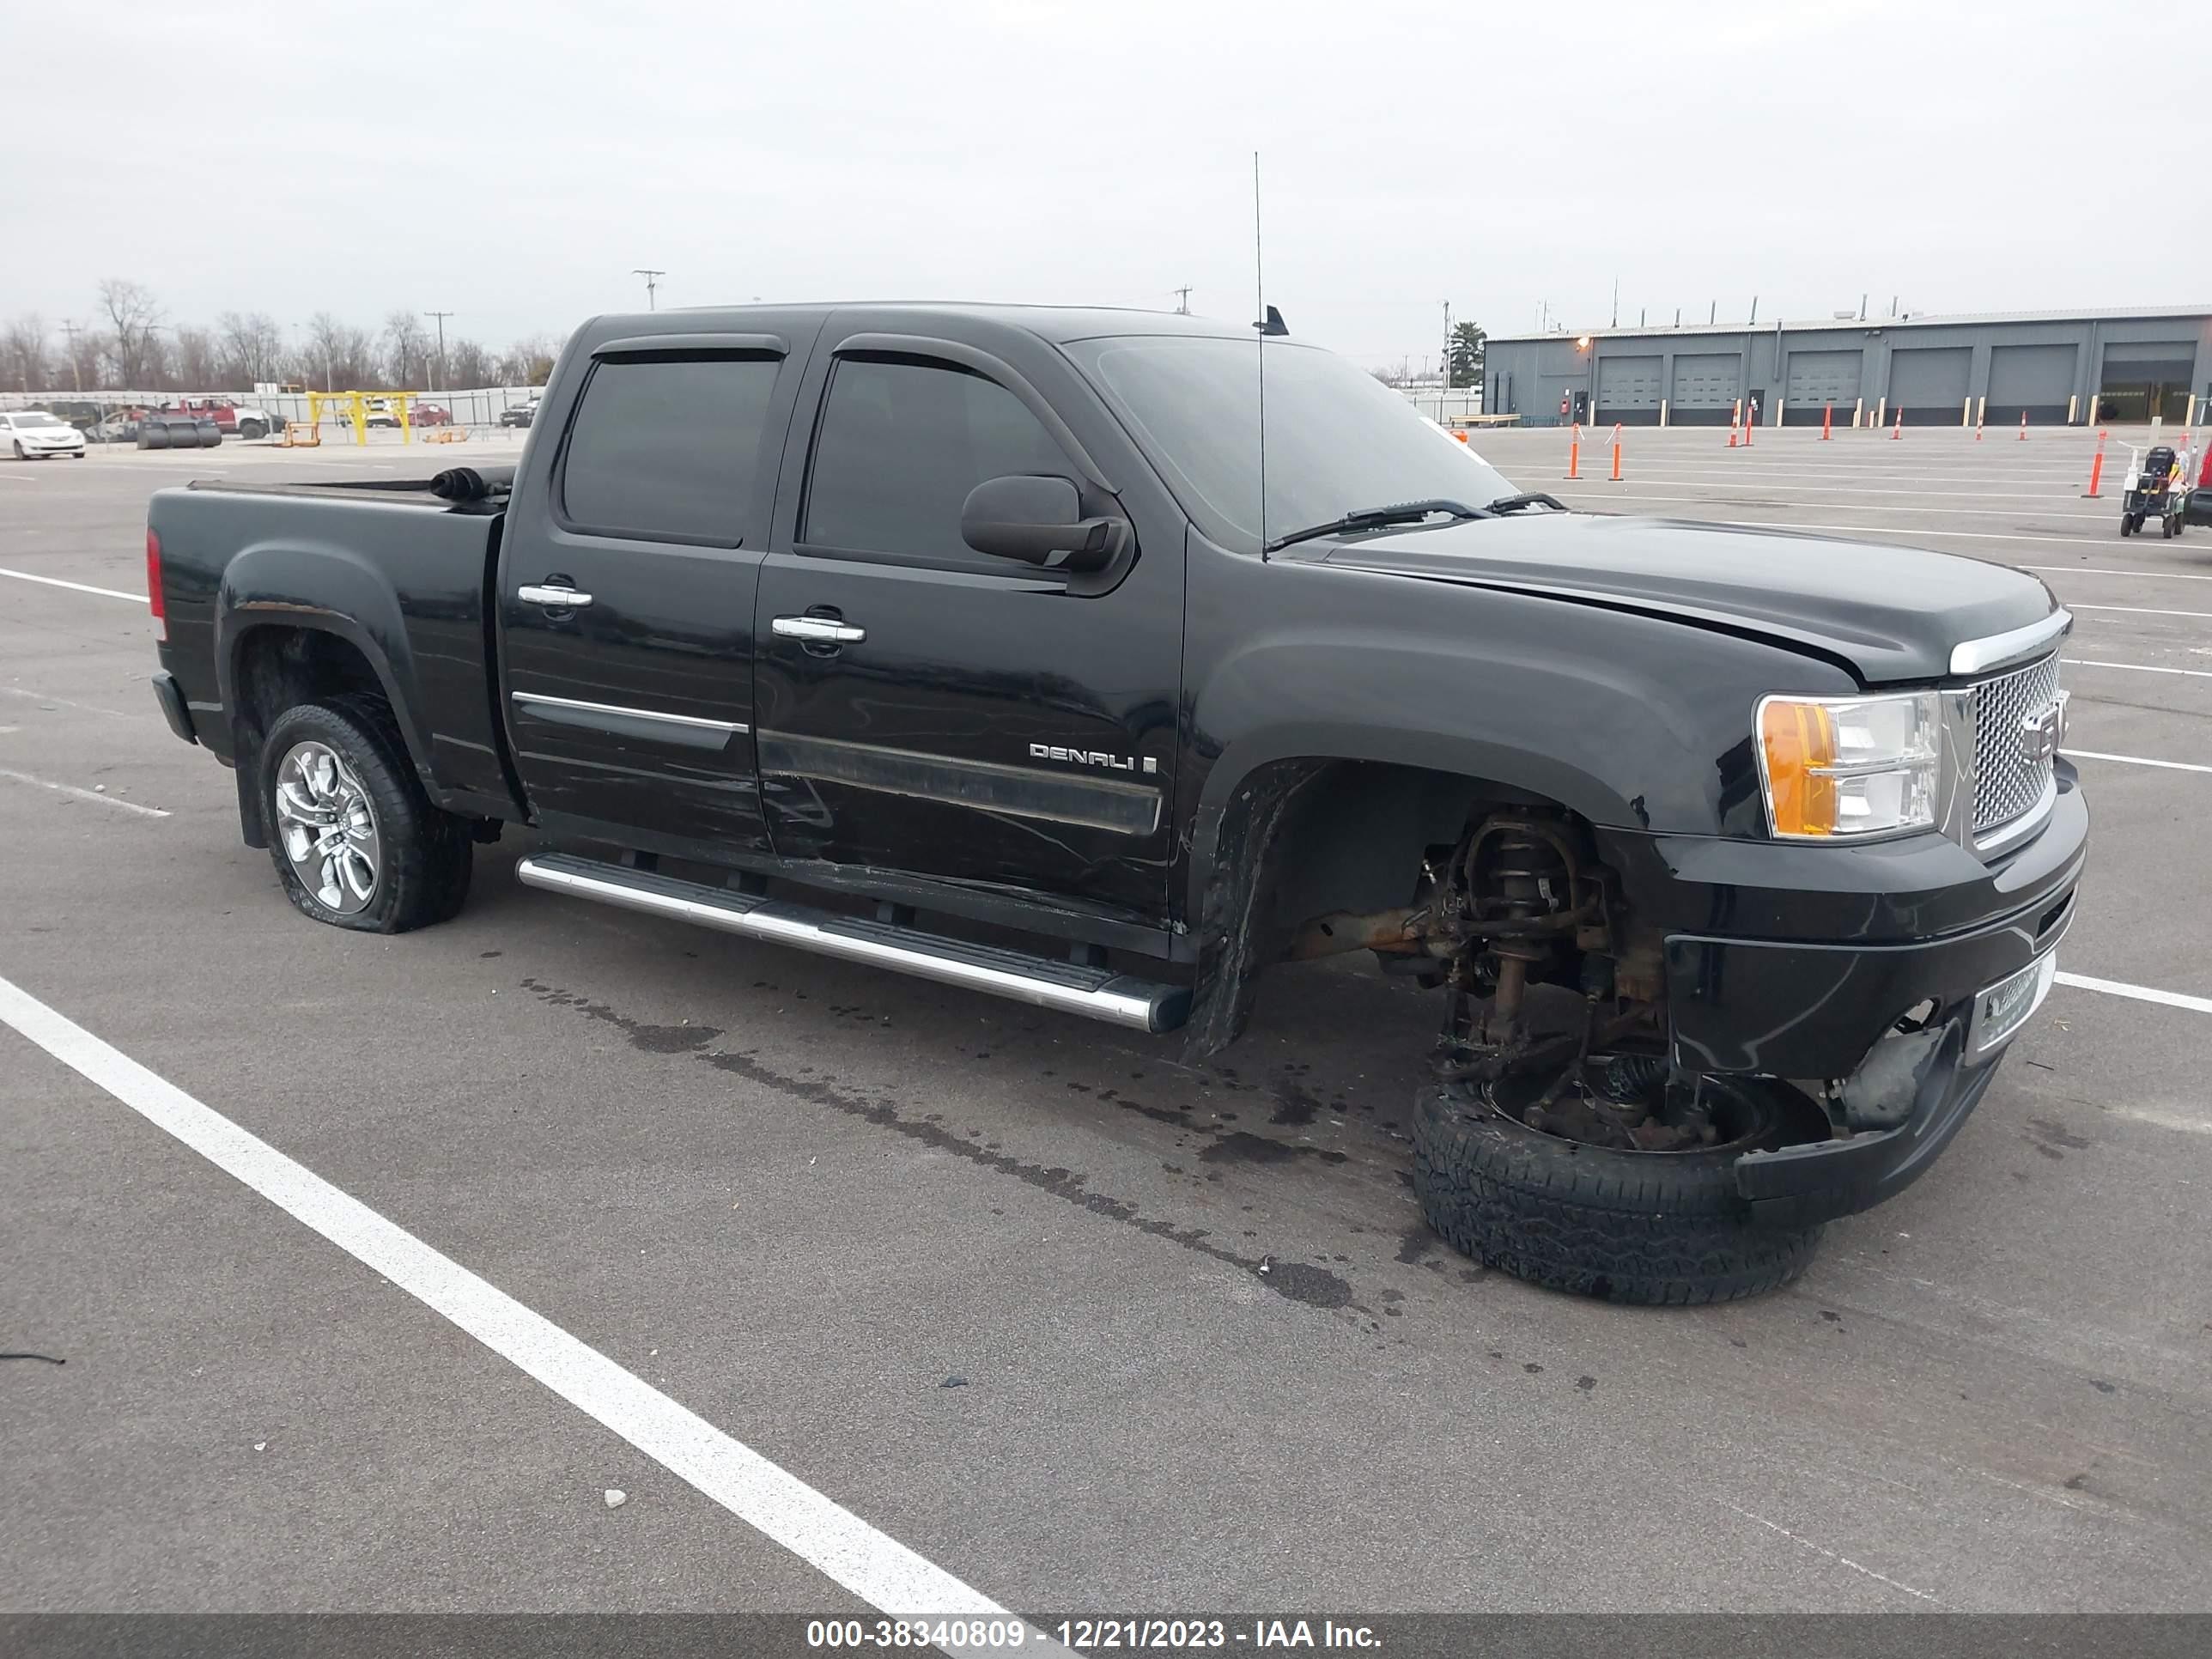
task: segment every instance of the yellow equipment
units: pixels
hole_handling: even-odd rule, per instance
[[[308,392],[310,423],[319,433],[325,405],[331,405],[352,426],[357,444],[366,445],[368,418],[373,405],[379,415],[395,411],[404,442],[412,442],[411,402],[419,393],[400,391],[364,392],[355,390],[343,392]]]

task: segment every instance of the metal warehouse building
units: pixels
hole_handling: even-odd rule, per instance
[[[1695,325],[1489,337],[1486,351],[1485,410],[1538,425],[1569,421],[1636,425],[1727,425],[1741,403],[1758,398],[1760,424],[1819,424],[1828,409],[1836,424],[1950,424],[2090,422],[2191,423],[2212,399],[2212,306],[2185,308],[1853,319],[1759,325]]]

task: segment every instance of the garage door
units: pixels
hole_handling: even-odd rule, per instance
[[[1970,348],[1907,348],[1892,353],[1887,410],[1893,418],[1900,413],[1905,423],[1961,423],[1972,366]]]
[[[2016,424],[2024,416],[2032,422],[2063,422],[2072,392],[2077,352],[2073,343],[2060,343],[1992,347],[1984,418],[1991,424]]]
[[[1598,367],[1598,422],[1656,426],[1659,412],[1662,359],[1657,356],[1601,357]]]
[[[1837,420],[1847,424],[1859,398],[1863,352],[1858,349],[1792,352],[1788,358],[1784,421],[1788,425],[1820,425],[1825,411],[1832,406]]]
[[[2170,425],[2178,423],[2185,417],[2196,353],[2195,341],[2113,343],[2106,347],[2100,385],[2099,418],[2124,422],[2142,422],[2156,416]]]
[[[1682,424],[1727,424],[1741,392],[1741,356],[1733,353],[1679,355],[1674,359],[1674,383],[1669,400],[1669,422]]]

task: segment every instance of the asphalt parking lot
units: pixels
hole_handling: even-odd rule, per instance
[[[472,902],[457,923],[388,940],[310,926],[237,834],[231,775],[168,735],[149,693],[142,520],[150,489],[218,471],[236,481],[444,464],[487,449],[137,453],[0,467],[0,975],[983,1596],[1017,1610],[2207,1610],[2212,1600],[2212,536],[2120,540],[2114,445],[2100,501],[2084,501],[2090,435],[1905,433],[1767,432],[1735,452],[1711,428],[1629,433],[1621,483],[1595,442],[1569,485],[1563,433],[1498,432],[1477,443],[1516,482],[1584,507],[1819,528],[2032,568],[2077,615],[2063,673],[2097,839],[2061,983],[1945,1158],[1896,1203],[1836,1224],[1804,1279],[1759,1302],[1686,1312],[1626,1310],[1539,1291],[1458,1258],[1425,1230],[1410,1193],[1404,1121],[1436,1015],[1426,997],[1345,964],[1279,971],[1243,1044],[1194,1070],[1167,1042],[520,889],[526,834],[479,852]],[[866,1610],[845,1585],[14,1030],[0,1029],[1,1610]]]

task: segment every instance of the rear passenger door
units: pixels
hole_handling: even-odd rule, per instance
[[[1181,665],[1183,522],[1160,507],[1164,491],[1108,490],[1101,456],[1129,483],[1141,463],[1107,447],[1121,436],[1052,347],[979,328],[970,340],[868,330],[904,319],[833,316],[808,375],[795,430],[784,467],[787,487],[804,455],[803,493],[780,518],[759,592],[759,739],[764,805],[779,854],[1061,899],[1073,908],[1157,926],[1164,903]],[[1115,568],[1074,577],[974,552],[961,536],[961,507],[975,483],[1006,475],[1056,475],[1077,483],[1087,512],[1112,511],[1134,524],[1134,545]]]
[[[580,366],[580,390],[547,413],[562,426],[532,440],[558,444],[542,488],[525,488],[507,527],[496,602],[502,628],[502,701],[516,764],[540,822],[548,830],[708,860],[728,850],[764,850],[753,736],[754,604],[781,451],[799,374],[787,340],[766,335],[696,335],[611,340]]]

